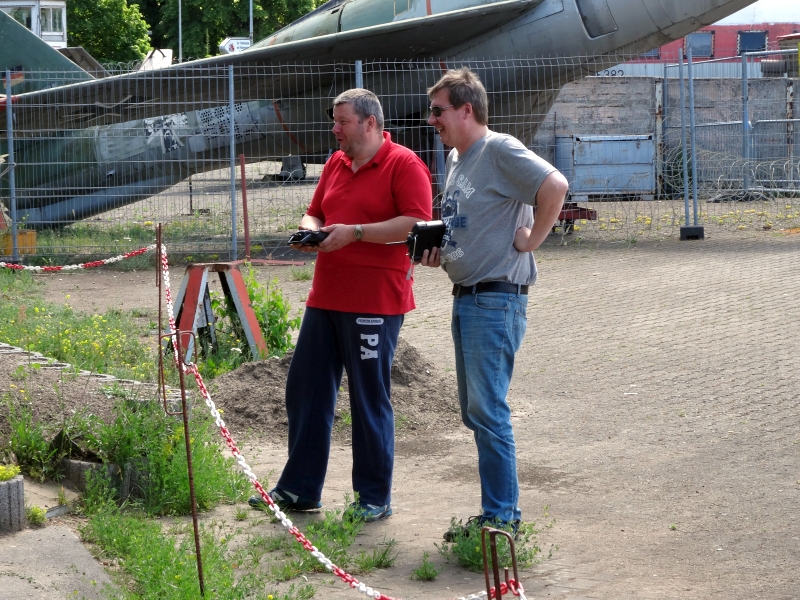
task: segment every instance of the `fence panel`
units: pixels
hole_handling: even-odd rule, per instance
[[[163,223],[166,244],[194,260],[227,260],[234,240],[244,237],[241,185],[247,185],[251,245],[254,256],[279,256],[310,201],[322,167],[336,145],[326,113],[336,95],[355,85],[355,65],[297,63],[227,68],[185,66],[178,75],[170,70],[138,72],[97,80],[95,96],[88,98],[85,86],[55,87],[39,104],[23,99],[13,104],[18,226],[37,230],[36,253],[24,260],[62,262],[125,251],[152,241],[153,224]],[[587,239],[630,239],[676,235],[684,219],[679,93],[676,67],[666,68],[664,82],[651,78],[593,77],[571,82],[630,56],[466,61],[486,84],[490,99],[490,127],[513,135],[554,163],[558,139],[576,135],[655,139],[653,165],[639,158],[635,168],[627,168],[630,152],[625,143],[605,146],[593,192],[571,198],[582,207],[597,211],[597,219],[570,219],[569,234]],[[734,230],[797,224],[798,142],[793,93],[796,79],[767,77],[750,81],[750,160],[743,158],[741,83],[711,78],[695,80],[698,178],[704,222]],[[363,85],[379,95],[392,138],[416,150],[431,170],[435,194],[442,187],[445,151],[427,120],[427,90],[447,68],[461,66],[436,60],[363,62]],[[729,205],[744,199],[746,173],[762,204]],[[236,159],[232,184],[231,147],[235,156],[243,154],[247,163],[243,182]],[[6,173],[0,181],[2,203],[9,208],[9,180]],[[64,73],[35,73],[31,79],[63,81]],[[657,183],[653,194],[642,193],[652,172]]]

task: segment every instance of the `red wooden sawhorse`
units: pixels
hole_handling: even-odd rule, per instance
[[[212,344],[216,345],[215,318],[212,309],[209,288],[209,273],[218,273],[222,289],[225,296],[235,308],[246,337],[252,359],[257,361],[267,355],[267,347],[257,319],[239,266],[245,262],[261,265],[278,265],[301,266],[306,263],[300,261],[268,260],[249,260],[217,263],[198,263],[187,266],[175,303],[176,309],[176,326],[179,331],[192,331],[195,336],[181,336],[181,342],[185,356],[192,356],[194,340],[202,329],[206,329]]]

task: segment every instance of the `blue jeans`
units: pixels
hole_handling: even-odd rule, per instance
[[[527,295],[490,292],[454,297],[451,328],[455,347],[458,392],[463,424],[473,432],[478,451],[483,517],[507,522],[521,519],[521,511],[517,505],[519,493],[516,465],[516,452],[511,420],[511,412],[506,399],[513,371],[515,354],[522,342],[526,329]]]

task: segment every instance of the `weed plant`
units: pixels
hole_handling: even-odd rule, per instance
[[[158,404],[150,402],[120,401],[115,407],[116,417],[112,423],[101,425],[92,441],[93,450],[107,462],[116,464],[129,471],[128,478],[136,483],[133,497],[142,510],[148,515],[187,514],[191,512],[185,439],[182,420],[165,414]],[[220,502],[235,502],[243,498],[248,488],[248,482],[234,466],[234,459],[223,457],[214,421],[205,413],[195,410],[189,421],[195,493],[198,509],[207,510]]]
[[[399,554],[397,547],[397,542],[394,538],[388,539],[384,538],[383,542],[369,552],[362,550],[355,558],[355,563],[359,570],[364,573],[369,573],[375,569],[385,569],[393,566]]]
[[[423,554],[422,562],[420,566],[412,572],[412,578],[421,581],[433,581],[438,575],[440,571],[436,567],[429,559],[429,554],[426,550]]]
[[[451,521],[450,530],[459,533],[452,543],[444,542],[440,545],[436,545],[439,552],[448,562],[455,561],[461,566],[475,572],[484,572],[481,533],[482,528],[477,519],[467,524],[465,530],[461,521],[456,521],[454,517]],[[541,560],[539,556],[542,552],[536,541],[536,536],[540,531],[535,529],[535,522],[521,523],[516,536],[515,547],[518,568],[527,568]],[[510,567],[512,563],[510,545],[504,536],[498,535],[496,538],[499,568]],[[489,549],[489,540],[487,534],[487,558],[489,562],[489,568],[492,569],[491,556]]]
[[[35,526],[40,527],[44,525],[46,521],[46,511],[42,508],[38,506],[31,506],[25,508],[26,517],[29,523]]]

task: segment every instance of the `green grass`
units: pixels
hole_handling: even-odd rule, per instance
[[[132,320],[130,316],[118,310],[112,310],[102,315],[88,315],[74,311],[68,306],[45,303],[31,273],[13,273],[3,269],[0,273],[0,294],[3,298],[0,308],[0,340],[6,343],[41,353],[55,360],[69,363],[79,369],[115,375],[119,377],[147,381],[155,381],[155,359],[141,339],[146,332]]]
[[[40,481],[59,476],[61,458],[69,455],[70,441],[80,442],[83,447],[106,463],[120,466],[123,476],[128,470],[135,479],[135,496],[128,500],[148,515],[185,515],[191,512],[185,442],[182,420],[166,415],[157,402],[118,401],[115,407],[115,417],[109,424],[90,414],[78,412],[72,415],[62,423],[42,423],[35,420],[23,397],[14,401],[7,396],[10,430],[10,450],[15,454],[23,472]],[[212,418],[201,411],[194,411],[189,422],[196,502],[199,510],[207,510],[221,502],[233,503],[242,500],[249,490],[249,483],[235,466],[234,459],[223,455],[221,442]],[[58,447],[50,443],[60,430],[67,441]]]
[[[33,275],[28,272],[17,273],[0,268],[0,341],[41,353],[55,360],[73,365],[75,369],[114,375],[120,378],[148,382],[157,380],[157,356],[145,342],[152,329],[151,323],[141,323],[143,312],[139,310],[125,312],[113,309],[103,314],[83,314],[66,305],[56,305],[45,301]],[[249,265],[243,272],[244,280],[270,356],[281,356],[293,347],[291,332],[300,327],[300,316],[291,317],[291,308],[275,280],[263,287],[257,280],[255,272]],[[199,369],[204,378],[208,380],[237,368],[244,362],[252,360],[243,330],[234,309],[224,298],[212,294],[212,305],[216,318],[217,344],[214,348],[201,334],[200,343],[206,351],[199,357]],[[167,382],[174,385],[179,379],[174,368],[167,368]],[[167,359],[166,364],[170,367],[173,363]]]

